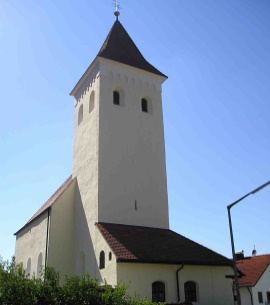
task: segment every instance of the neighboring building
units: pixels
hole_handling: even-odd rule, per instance
[[[72,90],[71,95],[75,97],[74,112],[74,125],[73,170],[72,175],[65,182],[16,235],[16,262],[23,262],[29,274],[35,273],[38,277],[41,266],[52,266],[60,273],[62,281],[65,275],[80,274],[86,270],[102,284],[116,285],[120,281],[131,281],[130,292],[138,294],[154,301],[170,301],[189,300],[196,304],[205,304],[228,305],[233,304],[233,298],[231,280],[225,277],[232,274],[232,261],[170,230],[169,225],[167,191],[161,86],[167,77],[146,61],[120,22],[116,20],[97,56]]]
[[[265,255],[261,255],[242,258],[237,260],[237,268],[245,275],[239,279],[239,284],[242,303],[244,305],[251,305],[270,304],[270,253]]]

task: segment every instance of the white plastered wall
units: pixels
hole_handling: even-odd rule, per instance
[[[184,283],[187,281],[193,281],[197,284],[198,290],[198,303],[193,302],[194,305],[198,304],[205,305],[233,305],[233,297],[232,293],[231,280],[225,278],[225,276],[232,273],[232,269],[228,267],[196,266],[185,266],[179,273],[180,300],[184,301]],[[166,302],[177,302],[177,294],[176,271],[181,265],[150,264],[130,263],[117,263],[117,280],[126,282],[130,281],[129,291],[131,295],[139,291],[141,297],[145,297],[151,301],[152,297],[152,282],[159,281],[165,283]]]
[[[147,226],[161,228],[169,228],[167,191],[164,136],[162,111],[161,90],[161,84],[166,78],[123,64],[102,58],[100,58],[100,97],[99,128],[99,179],[98,183],[99,191],[98,221],[103,222]],[[141,98],[146,98],[149,106],[149,113],[141,112]],[[120,105],[113,105],[113,90],[120,91]]]
[[[75,100],[74,117],[74,136],[73,159],[73,172],[72,176],[77,178],[75,213],[75,250],[74,257],[76,264],[75,273],[79,275],[80,271],[78,264],[81,251],[85,256],[85,270],[93,277],[99,277],[99,272],[94,248],[95,246],[95,223],[98,219],[98,160],[99,154],[98,150],[99,132],[99,66],[95,60],[86,74],[80,82],[74,93]],[[94,108],[90,113],[89,108],[90,96],[94,90],[95,94]],[[83,105],[83,121],[78,126],[78,113],[81,105]]]
[[[53,267],[60,273],[60,283],[63,283],[65,275],[70,275],[74,274],[75,270],[74,265],[74,208],[75,196],[76,178],[72,183],[62,195],[56,201],[51,208],[50,216],[49,235],[48,260],[48,266]]]
[[[45,258],[46,240],[47,228],[48,214],[46,210],[45,212],[38,217],[17,233],[16,237],[16,241],[15,256],[16,263],[23,263],[25,270],[27,266],[27,262],[30,257],[31,261],[31,270],[30,275],[32,276],[34,273],[37,277],[38,261],[38,257],[41,252],[42,254],[42,266],[46,265],[45,264]]]
[[[99,249],[96,249],[100,237],[96,237],[95,222],[103,222],[129,224],[169,228],[165,157],[164,138],[161,97],[161,84],[165,78],[119,63],[99,58],[93,62],[71,94],[75,96],[74,130],[73,177],[77,178],[75,213],[75,261],[77,262],[82,251],[85,255],[85,268],[92,276],[99,279],[104,278],[104,272],[99,270],[98,263]],[[121,95],[121,106],[113,105],[113,90],[119,90]],[[149,113],[142,113],[140,103],[142,98],[146,98],[149,103]],[[89,104],[91,92],[95,90],[95,107],[89,114]],[[78,125],[78,115],[81,105],[83,105],[83,121]],[[135,211],[135,199],[138,207]],[[75,267],[78,274],[79,268]]]
[[[241,299],[241,303],[244,305],[252,305],[250,292],[248,291],[248,287],[241,287],[240,290]],[[250,288],[251,292],[252,294],[252,288]],[[255,303],[253,304],[255,305]]]
[[[99,256],[101,251],[104,251],[105,255],[105,268],[100,270],[99,271],[97,275],[98,275],[99,285],[104,285],[105,283],[114,287],[117,283],[117,276],[116,267],[117,265],[115,256],[111,249],[97,228],[96,229],[95,241],[96,247],[96,260],[98,263],[98,267],[99,265]],[[109,255],[111,252],[111,260],[109,260]]]
[[[252,291],[253,297],[254,305],[258,305],[262,304],[262,303],[259,303],[258,296],[258,292],[262,292],[263,297],[263,304],[267,304],[267,297],[266,292],[269,291],[270,291],[270,265],[268,265],[268,266],[256,284],[255,287],[252,287]]]

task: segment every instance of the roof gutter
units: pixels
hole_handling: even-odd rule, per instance
[[[247,288],[250,294],[251,300],[251,304],[254,305],[252,293],[250,289],[251,288],[247,286]]]
[[[177,292],[178,304],[180,301],[180,294],[179,279],[179,272],[184,268],[184,264],[182,264],[181,267],[179,267],[176,271],[176,276],[177,288]]]

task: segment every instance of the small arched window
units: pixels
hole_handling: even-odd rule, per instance
[[[37,272],[36,276],[37,278],[41,278],[42,274],[41,275],[42,271],[42,253],[40,253],[38,257],[37,266]]]
[[[78,273],[79,275],[85,272],[85,254],[82,250],[79,255],[78,269]]]
[[[26,273],[27,278],[30,278],[31,276],[31,258],[29,258],[27,262],[27,266]]]
[[[105,255],[104,251],[102,251],[100,252],[99,261],[99,269],[104,269],[105,267]]]
[[[196,302],[197,302],[197,296],[196,287],[196,283],[195,283],[191,281],[187,281],[187,283],[186,281],[184,285],[185,295],[185,301]]]
[[[90,96],[89,105],[89,113],[92,112],[93,108],[94,110],[95,104],[95,93],[96,92],[92,91]]]
[[[120,105],[120,93],[117,91],[113,91],[113,104],[118,105]]]
[[[78,125],[80,125],[80,124],[83,120],[83,105],[81,105],[79,109],[78,116]]]
[[[162,282],[159,281],[152,283],[152,302],[165,302],[165,284]]]
[[[109,261],[113,260],[112,259],[112,252],[109,252]]]
[[[144,98],[142,98],[141,103],[141,108],[143,112],[148,112],[148,103],[146,99]]]

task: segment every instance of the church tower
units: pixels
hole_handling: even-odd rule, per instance
[[[102,285],[108,284],[114,287],[120,282],[130,282],[129,293],[139,295],[155,302],[179,302],[184,298],[195,303],[224,305],[233,304],[230,274],[233,270],[231,261],[169,229],[164,136],[162,108],[161,86],[167,77],[150,64],[143,56],[119,21],[116,20],[96,57],[70,93],[75,98],[74,109],[74,124],[73,173],[40,208],[26,224],[16,234],[16,262],[21,262],[26,268],[26,273],[40,278],[42,268],[53,267],[59,272],[61,284],[65,281],[65,276],[80,275],[86,271]]]
[[[74,134],[73,177],[77,177],[78,189],[76,199],[84,212],[90,231],[95,222],[103,222],[169,229],[164,136],[162,108],[161,86],[167,77],[150,64],[143,56],[117,18],[99,52],[94,60],[80,79],[70,94],[75,97],[74,120]]]

